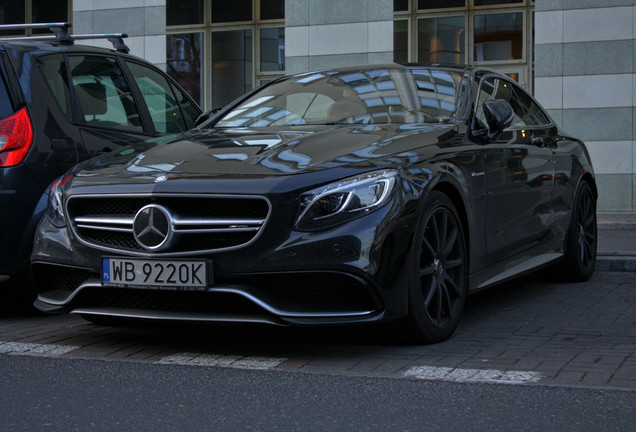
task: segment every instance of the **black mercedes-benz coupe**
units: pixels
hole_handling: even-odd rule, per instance
[[[135,319],[268,323],[282,325],[332,325],[394,321],[397,335],[421,342],[438,342],[450,337],[458,324],[467,294],[542,267],[572,281],[590,278],[596,259],[596,184],[588,152],[582,142],[563,131],[528,93],[506,76],[480,67],[425,65],[380,65],[305,73],[276,80],[232,103],[177,139],[140,152],[131,147],[82,163],[50,188],[47,213],[37,229],[31,268],[40,293],[35,306],[49,313],[76,313],[91,321]]]

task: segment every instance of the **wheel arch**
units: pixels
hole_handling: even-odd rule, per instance
[[[467,228],[467,208],[461,190],[451,178],[444,179],[438,177],[438,181],[431,185],[422,198],[417,227],[413,238],[418,240],[413,242],[414,252],[409,258],[409,271],[407,297],[408,303],[407,309],[408,315],[398,324],[402,325],[402,331],[407,339],[419,343],[434,343],[447,339],[455,330],[462,314],[465,298],[469,290],[468,249],[469,241],[465,232]],[[427,241],[428,247],[423,247],[429,221],[437,217],[435,213],[441,210],[447,214],[452,214],[453,221],[448,222],[463,231],[462,251],[457,248],[457,238],[438,233],[439,226],[436,221],[430,230],[437,232],[430,235],[437,240]],[[450,272],[446,267],[447,262],[452,267],[463,266],[462,272]],[[455,290],[446,287],[447,280],[451,280]],[[456,259],[463,254],[463,261]],[[422,273],[422,268],[426,268],[426,272]]]
[[[596,182],[594,176],[589,172],[584,172],[580,179],[577,188],[578,191],[578,188],[582,182],[587,182],[590,186],[594,195],[595,198],[598,199],[598,191]]]
[[[471,232],[468,220],[468,210],[462,194],[457,186],[448,181],[442,181],[437,184],[430,190],[441,192],[448,196],[457,211],[464,234],[465,243],[465,248],[468,262],[470,262],[470,253],[471,237],[470,239]]]

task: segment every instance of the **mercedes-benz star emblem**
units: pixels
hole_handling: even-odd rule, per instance
[[[140,209],[135,215],[133,223],[133,231],[134,237],[140,246],[148,250],[155,251],[168,246],[173,235],[172,222],[172,217],[166,208],[156,204],[149,204]]]
[[[154,181],[156,183],[164,182],[167,181],[168,177],[165,175],[160,175],[156,177]]]

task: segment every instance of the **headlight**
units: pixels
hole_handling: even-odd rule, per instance
[[[62,228],[66,226],[66,220],[63,205],[63,186],[73,177],[70,174],[69,176],[59,179],[50,186],[47,207],[47,216],[53,225],[59,228]]]
[[[311,190],[300,195],[298,215],[295,224],[295,229],[302,231],[310,231],[334,226],[362,216],[380,207],[389,201],[398,173],[394,170],[377,171],[346,179]]]

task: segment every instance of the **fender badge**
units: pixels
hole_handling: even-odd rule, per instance
[[[166,175],[160,175],[156,177],[154,181],[155,183],[164,182],[168,179]]]

